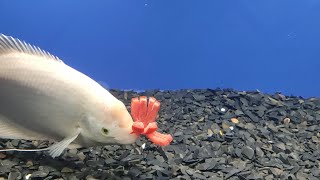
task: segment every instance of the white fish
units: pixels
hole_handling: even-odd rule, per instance
[[[85,147],[108,144],[131,144],[136,141],[137,135],[131,134],[133,121],[131,116],[122,102],[117,99],[99,84],[87,76],[65,64],[62,60],[36,47],[14,38],[0,34],[0,138],[13,139],[40,140],[50,140],[56,142],[46,149],[53,158],[59,156],[66,148],[73,147]]]

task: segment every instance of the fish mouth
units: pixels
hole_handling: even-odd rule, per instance
[[[125,145],[130,144],[134,144],[138,138],[139,136],[135,134],[129,134],[128,136],[120,138],[116,138],[119,144],[123,144]]]

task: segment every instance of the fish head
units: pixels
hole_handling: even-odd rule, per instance
[[[86,127],[90,126],[89,131],[91,132],[85,133],[94,141],[104,144],[134,144],[138,137],[138,135],[132,133],[133,120],[125,105],[121,101],[117,100],[111,105],[106,103],[104,110],[103,115],[98,118],[94,118]]]
[[[134,134],[132,130],[133,120],[132,116],[131,116],[126,107],[121,101],[117,100],[117,103],[111,107],[111,117],[110,119],[112,120],[111,125],[110,135],[114,137],[114,138],[117,142],[117,144],[132,144],[137,140],[138,136],[139,135]],[[110,124],[106,119],[105,123],[106,123]]]
[[[115,99],[116,100],[110,103],[110,101],[106,101],[102,108],[103,109],[96,110],[100,112],[95,115],[87,115],[85,119],[80,125],[82,130],[81,135],[81,144],[86,145],[84,146],[90,145],[117,144],[134,144],[138,137],[138,135],[132,132],[133,120],[125,105],[119,100]]]

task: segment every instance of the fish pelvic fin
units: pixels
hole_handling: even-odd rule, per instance
[[[16,53],[31,55],[41,57],[45,59],[57,61],[63,63],[63,61],[57,57],[52,55],[36,46],[32,45],[20,40],[0,33],[0,56],[8,54]]]
[[[58,142],[57,142],[49,147],[49,152],[50,156],[54,158],[61,155],[66,148],[68,148],[69,145],[78,137],[81,132],[81,129],[79,128],[77,128],[75,133],[74,133],[69,136]]]
[[[35,149],[22,149],[14,148],[11,148],[7,149],[0,149],[0,152],[16,151],[23,152],[34,152],[45,151],[49,150],[49,148]]]

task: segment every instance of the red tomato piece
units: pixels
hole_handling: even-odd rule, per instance
[[[166,134],[162,134],[156,131],[155,132],[148,134],[145,135],[151,140],[149,141],[151,141],[155,144],[162,146],[166,146],[170,144],[173,139],[171,135]]]
[[[140,134],[144,133],[144,128],[145,130],[144,125],[142,122],[134,122],[132,126],[133,133]]]
[[[145,134],[149,134],[155,132],[158,128],[158,127],[156,123],[157,122],[152,122],[153,123],[149,123],[147,126],[146,128],[145,126],[144,133]]]

